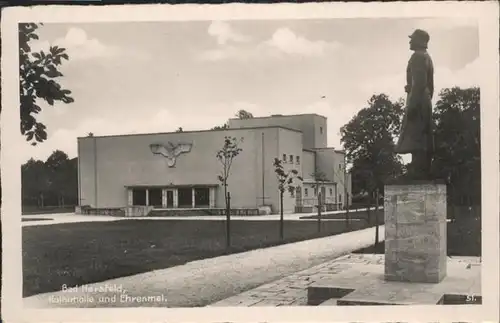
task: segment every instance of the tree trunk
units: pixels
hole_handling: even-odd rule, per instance
[[[368,199],[367,216],[367,220],[369,225],[371,225],[373,223],[371,215],[371,200],[372,193],[370,190],[368,193]]]
[[[228,191],[227,193],[227,186],[225,186],[225,190],[226,210],[226,245],[228,249],[231,245],[231,241],[230,240],[231,235],[230,228],[231,230],[230,223],[230,195]]]
[[[280,239],[283,240],[284,238],[284,223],[283,206],[283,200],[284,194],[281,190],[280,193]]]
[[[345,196],[343,197],[345,198],[346,210],[345,217],[346,225],[347,229],[350,225],[349,216],[349,202],[348,204],[349,198],[348,193],[346,192]],[[346,190],[347,191],[347,188]]]
[[[376,195],[375,214],[375,224],[376,228],[375,233],[375,246],[376,248],[379,242],[379,223],[378,218],[379,200],[379,192],[377,188]]]
[[[318,197],[318,205],[317,218],[317,222],[318,228],[317,226],[318,232],[318,233],[321,232],[321,219],[322,203],[322,199],[321,201],[322,196],[321,192],[319,192]]]

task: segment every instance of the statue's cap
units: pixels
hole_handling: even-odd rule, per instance
[[[421,29],[417,29],[408,37],[418,42],[427,43],[429,42],[430,38],[429,34],[425,31]]]

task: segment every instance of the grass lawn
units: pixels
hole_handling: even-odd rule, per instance
[[[122,220],[110,222],[69,223],[45,226],[32,226],[23,228],[23,293],[24,297],[40,293],[60,290],[62,285],[72,286],[101,281],[183,264],[190,261],[213,257],[286,243],[333,235],[344,232],[369,227],[365,221],[353,221],[348,230],[342,221],[325,221],[321,223],[321,233],[317,233],[317,221],[285,221],[285,240],[279,241],[279,221],[242,221],[235,220],[231,222],[232,238],[232,247],[228,251],[225,247],[225,221],[177,220],[160,221],[156,220]]]
[[[41,208],[33,206],[23,206],[22,209],[22,214],[25,215],[29,215],[48,214],[67,213],[71,213],[75,212],[75,207],[73,206],[61,207],[53,206],[55,207],[45,207]]]
[[[462,219],[449,222],[447,226],[447,252],[448,256],[481,256],[481,222],[480,218],[462,218]],[[385,254],[385,245],[383,241],[376,246],[373,246],[356,251],[355,253],[370,253]]]

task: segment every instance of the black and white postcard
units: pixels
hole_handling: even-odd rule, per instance
[[[383,2],[376,3],[66,6],[11,7],[2,12],[1,208],[3,243],[2,315],[7,322],[90,321],[304,322],[309,321],[498,321],[499,287],[499,7],[497,2]]]

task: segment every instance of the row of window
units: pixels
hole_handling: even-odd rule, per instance
[[[288,163],[293,164],[294,162],[294,156],[292,155],[283,154],[282,159],[282,160],[284,163]],[[300,156],[295,156],[295,162],[298,166],[300,163]],[[342,164],[339,164],[338,166],[339,170],[342,170]]]
[[[309,191],[308,193],[308,188],[304,188],[304,197],[308,197]],[[318,194],[318,192],[317,188],[314,188],[313,191],[313,195],[315,198]],[[333,189],[334,188],[329,188],[329,196],[334,196]],[[340,203],[342,200],[342,196],[340,193],[338,198]],[[301,189],[301,187],[297,187],[297,193],[299,193]],[[295,195],[293,191],[292,193],[292,197],[295,197]]]
[[[283,154],[283,159],[282,159],[284,163],[288,163],[293,164],[294,162],[294,157],[293,155],[289,155],[289,157],[287,160],[287,154]],[[295,161],[298,166],[300,163],[300,156],[294,156],[296,157]]]

